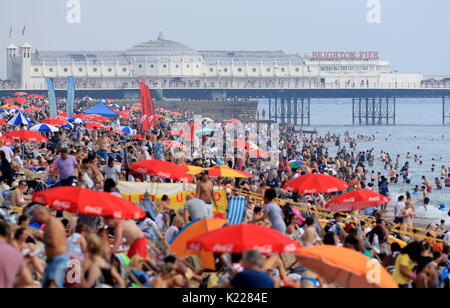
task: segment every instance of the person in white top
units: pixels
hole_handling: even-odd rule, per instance
[[[172,225],[170,226],[165,234],[165,239],[167,243],[171,243],[171,242],[175,236],[179,233],[179,231],[183,228],[184,224],[183,220],[180,216],[176,216],[173,220]]]
[[[103,171],[105,174],[105,180],[108,179],[112,179],[116,184],[120,180],[121,172],[121,168],[120,166],[115,164],[113,158],[109,158],[108,163],[108,164],[104,166]]]
[[[395,206],[394,210],[395,220],[394,222],[397,223],[402,223],[402,219],[400,216],[400,215],[402,211],[405,207],[405,203],[404,201],[405,197],[402,195],[398,197],[398,201]]]
[[[83,263],[84,259],[85,259],[85,255],[87,252],[87,243],[85,237],[84,237],[87,233],[87,227],[83,224],[78,224],[75,230],[74,234],[67,238],[67,252],[69,256]]]
[[[1,140],[1,144],[0,151],[3,151],[5,153],[6,159],[10,164],[12,160],[14,158],[14,154],[10,147],[8,146],[6,146],[6,144],[4,140]]]

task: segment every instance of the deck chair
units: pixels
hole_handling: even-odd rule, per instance
[[[245,217],[246,205],[247,201],[247,197],[241,196],[231,196],[229,202],[228,213],[228,217],[227,217],[229,226],[230,225],[234,225],[241,224],[243,221]]]
[[[144,288],[144,287],[135,276],[132,272],[129,267],[130,259],[125,253],[118,253],[116,254],[115,255],[116,259],[120,262],[121,268],[121,272],[120,274],[125,277],[126,277],[127,281],[130,280],[132,281],[131,286],[131,288]]]
[[[147,213],[153,221],[155,221],[157,216],[157,214],[154,207],[153,202],[152,202],[149,194],[148,191],[147,191],[144,196],[141,203],[138,203],[139,207]]]

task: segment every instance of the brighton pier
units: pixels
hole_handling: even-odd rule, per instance
[[[45,94],[47,90],[46,77],[53,80],[57,97],[65,97],[68,77],[75,78],[77,97],[89,96],[94,98],[139,99],[139,82],[143,81],[153,90],[161,90],[166,99],[225,101],[269,99],[268,120],[274,122],[309,126],[311,116],[310,107],[313,100],[322,98],[351,99],[353,104],[352,115],[354,125],[395,125],[396,111],[396,101],[401,98],[437,98],[442,100],[442,125],[450,124],[450,76],[425,76],[421,74],[406,74],[391,70],[390,61],[380,60],[379,51],[315,52],[306,55],[287,54],[282,51],[199,51],[177,42],[165,39],[161,33],[157,39],[136,45],[124,51],[33,51],[31,44],[25,43],[19,48],[12,43],[7,49],[7,78],[0,86],[0,95],[7,96],[17,91],[26,91],[30,93]]]

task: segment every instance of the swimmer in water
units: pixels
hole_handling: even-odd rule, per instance
[[[442,184],[441,180],[437,177],[435,179],[435,184],[438,190],[441,190],[442,188]]]

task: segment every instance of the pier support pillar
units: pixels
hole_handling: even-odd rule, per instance
[[[269,97],[269,120],[275,122],[282,124],[292,124],[296,126],[301,125],[301,126],[310,125],[310,98],[294,98],[290,97],[272,98]]]
[[[352,119],[353,125],[367,125],[365,126],[374,125],[395,125],[396,123],[395,116],[396,118],[396,99],[392,97],[371,97],[373,98],[366,97],[353,98],[352,103]]]
[[[443,106],[442,123],[444,125],[450,125],[450,97],[443,97]]]

